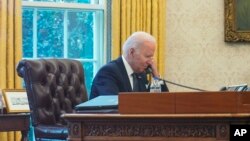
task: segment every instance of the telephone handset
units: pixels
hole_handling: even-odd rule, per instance
[[[150,65],[145,69],[146,74],[148,74],[152,75],[153,79],[151,80],[155,80],[151,82],[150,87],[149,86],[150,91],[154,91],[159,92],[163,91],[168,92],[169,91],[167,86],[166,83],[167,82],[169,82],[165,80],[158,77],[153,77],[153,71]],[[156,83],[157,81],[159,85],[160,83],[160,89],[162,90],[156,89],[158,90],[151,90],[152,88],[151,87],[153,83]],[[163,81],[163,85],[162,82],[161,81]]]
[[[146,74],[151,74],[152,73],[152,69],[151,66],[148,66],[145,70]]]

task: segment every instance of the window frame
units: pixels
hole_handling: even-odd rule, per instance
[[[93,59],[81,59],[79,58],[74,60],[78,60],[83,63],[86,62],[93,62],[93,77],[97,72],[100,67],[107,62],[107,58],[108,50],[111,50],[107,48],[107,40],[110,35],[106,35],[108,34],[107,29],[107,1],[109,0],[100,0],[100,4],[93,4],[97,1],[96,0],[92,0],[91,4],[76,3],[72,3],[60,2],[62,3],[54,2],[47,2],[27,1],[22,1],[22,8],[41,8],[39,9],[45,8],[58,9],[62,9],[62,8],[66,10],[68,9],[83,10],[89,10],[93,11],[98,10],[103,11],[103,20],[102,18],[103,23],[99,22],[95,22],[102,16],[98,15],[97,13],[94,19],[97,20],[93,23],[97,23],[97,25],[95,25],[99,28],[94,28],[94,33],[98,33],[99,34],[94,34],[94,38],[93,45],[94,43],[93,50]],[[33,57],[32,59],[37,59],[37,35],[33,34]],[[64,38],[64,58],[67,58],[67,47],[65,50],[65,46],[67,46],[67,39]],[[33,23],[36,24],[36,16],[34,16],[33,21],[34,19]],[[33,33],[36,33],[37,33],[37,31],[35,27],[35,30],[33,28]],[[101,39],[101,37],[96,37],[99,35],[103,35]],[[32,58],[24,58],[23,56],[23,59],[30,59]],[[104,29],[102,30],[97,30],[99,29]],[[34,25],[34,27],[38,26]],[[102,48],[101,46],[102,43]]]

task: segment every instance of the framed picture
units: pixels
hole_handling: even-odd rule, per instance
[[[230,42],[240,42],[245,41],[249,42],[250,40],[250,1],[248,0],[225,0],[225,41]]]
[[[5,100],[6,108],[8,113],[16,113],[25,112],[29,112],[29,107],[27,95],[26,91],[22,89],[4,89],[3,91],[3,95]]]

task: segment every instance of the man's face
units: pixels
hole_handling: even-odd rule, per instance
[[[155,51],[155,45],[153,43],[147,42],[143,42],[145,43],[141,45],[141,47],[135,49],[133,48],[130,53],[131,57],[131,64],[130,64],[132,68],[135,72],[140,73],[144,71],[145,71],[146,68],[151,64],[153,60],[153,56]]]

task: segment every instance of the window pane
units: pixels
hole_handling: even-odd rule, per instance
[[[82,63],[84,68],[84,72],[86,77],[85,76],[86,85],[88,92],[89,95],[91,87],[93,76],[93,62],[85,62],[83,63]]]
[[[37,15],[37,47],[38,53],[39,51],[38,57],[63,57],[63,46],[64,48],[63,39],[63,35],[64,31],[63,24],[64,20],[63,19],[64,12],[60,10],[38,10]]]
[[[93,20],[94,12],[88,11],[70,11],[68,14],[68,57],[71,58],[91,59],[93,58]]]
[[[23,1],[23,58],[27,59],[40,58],[69,58],[78,60],[82,62],[85,72],[85,80],[88,94],[90,91],[92,80],[94,75],[102,64],[104,45],[103,43],[106,38],[103,36],[105,27],[104,19],[105,11],[105,2],[101,0],[22,0]]]
[[[23,51],[23,57],[26,58],[32,58],[33,56],[33,10],[28,8],[24,8],[22,12],[22,23],[23,21],[22,28],[23,30],[22,35],[23,39],[22,37]]]

